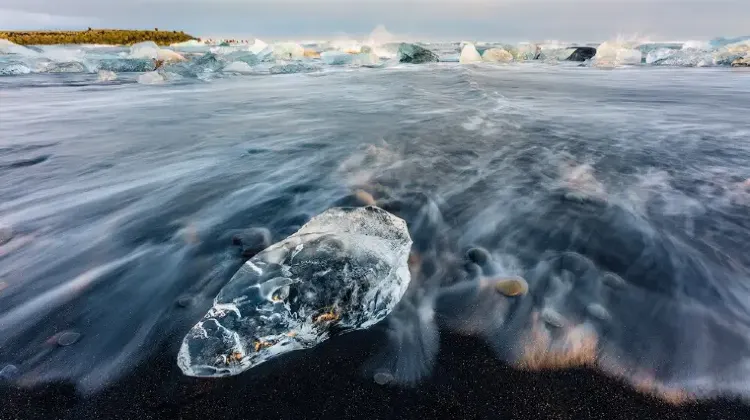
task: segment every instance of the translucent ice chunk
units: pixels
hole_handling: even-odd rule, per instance
[[[322,53],[321,52],[320,57],[323,62],[329,65],[345,65],[351,63],[353,59],[353,55],[345,52],[335,51],[326,51]]]
[[[515,51],[514,58],[519,61],[532,60],[538,59],[541,54],[541,47],[535,44],[520,44]]]
[[[646,63],[655,65],[670,66],[683,66],[690,67],[707,65],[706,63],[712,64],[713,60],[713,56],[710,52],[706,52],[695,49],[685,49],[679,50],[663,49],[659,49],[649,53],[646,57]]]
[[[87,70],[86,66],[82,63],[78,62],[69,62],[57,63],[53,62],[47,64],[44,70],[49,73],[77,73],[86,72]]]
[[[34,57],[39,55],[39,52],[35,51],[31,49],[14,43],[5,39],[0,39],[0,54],[13,54],[26,57]]]
[[[13,62],[8,62],[4,63],[0,62],[0,76],[5,76],[16,75],[27,74],[31,73],[31,69],[23,63]]]
[[[158,55],[158,52],[160,49],[157,44],[151,41],[142,42],[134,44],[130,47],[129,58],[141,58],[156,59]]]
[[[189,376],[212,377],[235,375],[290,351],[312,348],[329,338],[332,325],[341,333],[370,327],[387,316],[401,299],[410,281],[407,261],[412,241],[403,220],[379,208],[371,206],[363,208],[337,208],[329,210],[311,220],[292,236],[271,246],[247,262],[220,292],[206,316],[193,327],[184,340],[178,355],[178,364],[184,373]]]
[[[156,67],[154,61],[149,59],[104,59],[99,61],[97,66],[99,70],[106,70],[119,73],[124,72],[142,72],[153,71]]]
[[[257,65],[261,60],[254,54],[248,51],[236,51],[226,55],[224,58],[225,60],[233,62],[243,62],[251,66]]]
[[[270,74],[283,74],[304,73],[308,73],[315,72],[320,70],[320,68],[309,64],[303,63],[287,63],[285,64],[280,64],[272,66],[269,70]]]
[[[241,61],[235,61],[226,66],[223,70],[226,73],[251,74],[253,70],[251,66],[245,62]]]
[[[287,60],[300,60],[304,58],[304,48],[298,44],[292,43],[281,43],[279,44],[275,44],[273,48],[273,55],[276,59]]]
[[[594,65],[602,67],[614,67],[624,65],[636,65],[641,63],[642,59],[642,52],[634,48],[631,43],[614,41],[608,41],[603,43],[597,48],[597,52],[593,59]]]
[[[474,63],[483,61],[481,56],[473,44],[469,43],[463,46],[459,60],[460,63],[463,64]]]
[[[151,41],[138,43],[131,46],[129,56],[130,58],[153,59],[164,61],[184,61],[185,59],[182,55],[174,51],[167,49],[161,49],[158,45]]]
[[[511,53],[501,48],[492,48],[485,50],[482,56],[482,60],[489,62],[509,62],[513,61],[513,57]]]
[[[415,44],[403,43],[399,45],[398,53],[399,61],[402,63],[406,63],[419,64],[431,62],[438,62],[439,60],[438,55],[431,51],[425,48]]]
[[[365,67],[377,67],[381,65],[380,58],[375,54],[371,52],[364,52],[357,54],[353,55],[352,60],[352,64]]]
[[[255,38],[254,42],[248,49],[250,52],[257,56],[268,49],[268,44],[267,44],[261,40]]]
[[[186,41],[177,43],[174,43],[169,46],[172,48],[180,48],[184,49],[191,48],[198,48],[203,47],[206,45],[204,43],[197,40],[190,40]]]

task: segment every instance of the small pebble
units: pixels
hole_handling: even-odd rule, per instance
[[[394,380],[394,378],[392,374],[388,372],[379,372],[375,374],[373,378],[375,382],[379,385],[386,385],[390,383]]]
[[[80,338],[82,334],[75,332],[65,332],[60,334],[57,338],[57,345],[64,347],[69,346],[76,343]]]
[[[565,319],[560,313],[553,309],[549,308],[545,308],[542,312],[541,316],[545,323],[553,327],[558,328],[562,328],[565,324]]]
[[[516,278],[499,279],[494,280],[497,282],[495,286],[496,290],[504,295],[509,297],[513,297],[522,296],[528,293],[528,283],[524,279],[519,277],[514,277]]]
[[[183,296],[177,299],[177,305],[183,308],[187,308],[193,304],[193,300],[191,297],[187,296]]]
[[[0,380],[4,380],[9,381],[13,380],[17,377],[19,373],[19,369],[15,366],[11,364],[4,366],[0,372]]]
[[[470,261],[479,265],[479,266],[483,266],[487,264],[491,259],[489,252],[483,248],[479,247],[473,247],[468,250],[466,254],[466,258]]]

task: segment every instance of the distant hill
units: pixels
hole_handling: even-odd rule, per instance
[[[145,41],[153,41],[161,46],[196,39],[192,36],[181,31],[166,31],[156,28],[152,30],[127,30],[105,29],[91,29],[83,31],[0,31],[0,39],[6,39],[14,43],[22,45],[80,44],[99,44],[128,45]]]

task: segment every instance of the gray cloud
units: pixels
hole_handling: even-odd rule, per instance
[[[35,12],[29,12],[21,10],[9,9],[4,9],[0,8],[0,29],[6,29],[27,28],[31,27],[36,28],[59,27],[60,28],[79,28],[91,22],[97,22],[96,18],[76,16],[69,16]]]
[[[79,26],[182,29],[197,35],[240,35],[266,37],[321,37],[342,34],[359,35],[367,33],[378,24],[384,24],[393,33],[429,38],[521,40],[526,39],[558,39],[594,41],[635,34],[656,39],[679,38],[703,38],[749,34],[747,19],[750,14],[750,0],[504,0],[499,1],[481,0],[400,0],[365,0],[358,2],[343,0],[89,0],[0,0],[0,8],[17,10],[11,19],[4,15],[0,22],[4,29],[24,28],[28,29]]]

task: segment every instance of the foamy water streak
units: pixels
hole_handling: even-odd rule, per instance
[[[665,395],[748,393],[749,307],[750,181],[746,117],[750,90],[743,73],[708,69],[603,71],[564,67],[425,66],[305,75],[217,80],[212,83],[154,86],[103,84],[74,75],[33,75],[4,81],[0,109],[4,136],[0,140],[0,223],[9,234],[0,244],[0,363],[19,366],[18,384],[30,385],[55,379],[74,380],[82,390],[98,390],[148,356],[166,340],[176,355],[182,336],[206,312],[218,292],[253,250],[232,246],[233,238],[249,227],[268,229],[271,242],[278,242],[329,207],[374,203],[406,220],[413,240],[412,279],[407,295],[382,326],[391,343],[365,369],[381,383],[416,383],[430,373],[438,351],[439,331],[446,328],[484,338],[502,358],[528,370],[588,364]],[[525,297],[507,297],[488,287],[495,279],[525,277],[530,291]],[[61,331],[80,331],[81,339],[67,348],[48,344]],[[482,264],[466,260],[466,249],[481,246],[490,256]]]

